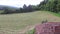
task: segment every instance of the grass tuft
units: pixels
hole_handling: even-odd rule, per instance
[[[35,33],[35,29],[33,29],[29,31],[25,34],[34,34]]]

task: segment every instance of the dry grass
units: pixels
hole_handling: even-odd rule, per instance
[[[0,34],[23,34],[20,32],[23,32],[24,30],[24,32],[28,30],[36,24],[41,23],[42,20],[46,20],[47,19],[49,21],[60,21],[60,18],[55,16],[48,12],[42,11],[35,11],[37,12],[26,13],[14,14],[4,15],[0,15]],[[25,29],[26,29],[26,30],[25,31]]]

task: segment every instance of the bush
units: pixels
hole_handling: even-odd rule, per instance
[[[34,34],[35,33],[35,29],[33,29],[29,31],[25,34]]]

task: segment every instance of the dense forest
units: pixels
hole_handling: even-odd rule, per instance
[[[41,4],[36,5],[32,5],[26,6],[24,3],[23,8],[21,8],[13,10],[9,9],[6,7],[5,8],[3,13],[0,14],[6,14],[17,13],[21,13],[32,12],[38,10],[51,11],[52,12],[59,13],[60,11],[60,0],[45,0],[41,2],[39,3]]]
[[[45,10],[57,13],[60,11],[60,0],[45,0],[39,4],[39,6],[41,10]]]

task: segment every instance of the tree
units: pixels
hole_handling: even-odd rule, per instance
[[[27,9],[27,7],[25,3],[23,6],[23,12],[28,12]]]
[[[20,8],[20,13],[23,13],[23,8]]]
[[[24,4],[23,7],[23,9],[27,8],[26,4]]]
[[[57,8],[58,4],[58,0],[56,0],[52,3],[54,4],[53,8],[53,12],[59,13],[58,12],[58,8],[57,10],[58,6]]]
[[[38,7],[40,7],[41,10],[46,10],[51,11],[57,13],[60,11],[60,0],[45,0],[41,2]]]
[[[28,11],[31,12],[33,11],[32,5],[29,5],[27,8]]]
[[[9,11],[7,7],[4,7],[4,12],[2,13],[6,14],[10,13],[7,11]]]

